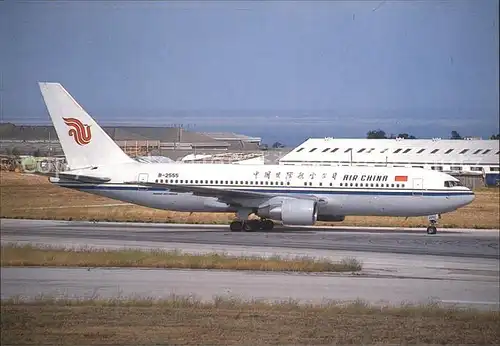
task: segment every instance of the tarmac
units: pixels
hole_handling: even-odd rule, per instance
[[[300,256],[338,260],[351,256],[362,262],[363,270],[358,273],[330,273],[322,274],[245,272],[204,270],[127,269],[109,268],[2,268],[1,299],[21,296],[32,299],[39,295],[78,298],[98,297],[105,298],[129,297],[164,298],[172,295],[194,295],[206,301],[217,295],[244,299],[285,300],[291,299],[316,303],[326,300],[349,301],[361,299],[372,304],[432,303],[500,310],[499,263],[499,230],[441,230],[437,235],[427,235],[424,230],[351,228],[279,228],[270,233],[231,233],[223,226],[182,225],[26,220],[1,219],[1,243],[35,244],[71,248],[102,248],[111,249],[128,248],[178,250],[193,253],[222,252],[231,255],[247,255],[295,257]]]

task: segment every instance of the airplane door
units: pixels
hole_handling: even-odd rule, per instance
[[[139,173],[138,178],[139,183],[143,182],[146,183],[148,182],[148,173]],[[139,190],[143,190],[147,189],[147,187],[141,186],[140,185]]]
[[[412,194],[415,196],[422,196],[423,194],[423,179],[421,178],[413,178],[413,189]]]

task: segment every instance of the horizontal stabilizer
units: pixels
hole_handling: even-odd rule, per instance
[[[112,179],[105,177],[98,177],[82,175],[67,173],[54,172],[48,173],[44,173],[36,172],[36,174],[45,176],[53,178],[58,178],[68,180],[72,180],[76,182],[87,183],[104,183],[109,181]]]

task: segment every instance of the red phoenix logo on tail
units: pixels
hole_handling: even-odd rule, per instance
[[[68,133],[70,136],[74,137],[75,142],[79,145],[86,145],[90,143],[92,137],[91,132],[90,125],[84,124],[79,120],[75,118],[62,118],[67,126],[71,127]]]

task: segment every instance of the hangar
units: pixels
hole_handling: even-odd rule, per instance
[[[278,164],[285,165],[336,165],[347,166],[351,165],[385,167],[416,167],[441,171],[457,175],[482,175],[487,185],[493,185],[498,183],[500,170],[499,155],[499,140],[466,139],[459,140],[439,139],[348,139],[320,138],[312,138],[307,140],[280,159]]]

